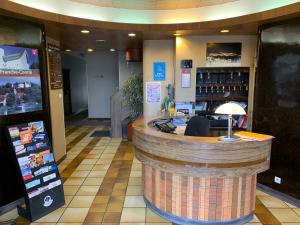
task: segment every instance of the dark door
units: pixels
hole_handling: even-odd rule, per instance
[[[280,24],[261,29],[258,66],[257,70],[254,109],[253,131],[261,133],[272,134],[275,138],[272,143],[271,168],[267,171],[259,175],[258,180],[261,183],[300,199],[300,180],[299,176],[300,168],[300,74],[300,42],[298,41],[300,36],[300,19],[294,21],[284,22]],[[275,176],[280,177],[282,181],[276,183],[274,180]]]
[[[71,115],[72,113],[72,107],[71,96],[70,79],[70,70],[68,69],[64,69],[62,70],[63,74],[63,91],[64,97],[63,95],[64,105],[64,112],[66,116]]]

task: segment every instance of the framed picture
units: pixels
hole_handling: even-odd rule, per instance
[[[206,66],[217,67],[237,67],[241,66],[241,54],[242,44],[240,43],[207,43],[206,64]]]

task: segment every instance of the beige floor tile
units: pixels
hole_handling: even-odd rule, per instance
[[[249,222],[254,223],[260,223],[260,222],[256,215],[254,215],[252,220]]]
[[[97,164],[93,167],[92,171],[107,171],[109,167],[109,165],[102,165],[104,164],[98,165]]]
[[[64,193],[65,195],[69,195],[71,196],[76,194],[79,189],[80,186],[79,185],[75,185],[69,186],[64,184]]]
[[[272,196],[258,196],[258,197],[264,205],[268,208],[288,208],[288,206],[282,201]]]
[[[84,185],[89,185],[96,186],[101,185],[101,184],[103,180],[103,178],[88,178],[90,177],[86,178],[83,184]]]
[[[142,222],[138,223],[140,222],[136,223],[121,223],[118,225],[146,225],[146,224]]]
[[[300,217],[291,209],[275,209],[269,208],[270,212],[281,222],[296,222],[300,224]]]
[[[142,177],[142,171],[131,171],[130,176],[131,177]]]
[[[94,165],[97,161],[97,159],[84,159],[81,163],[81,164],[85,164]]]
[[[87,186],[83,185],[83,187],[82,185],[76,195],[81,196],[95,196],[97,193],[100,187],[100,185],[98,186]]]
[[[295,211],[298,216],[300,216],[300,208],[294,208],[293,210]]]
[[[70,208],[87,208],[91,206],[93,201],[95,197],[96,196],[74,196],[74,197],[69,205]]]
[[[85,171],[92,170],[92,169],[94,165],[84,164],[80,164],[76,169],[76,171]]]
[[[96,163],[97,164],[110,164],[112,161],[112,159],[105,159],[101,158],[103,159],[100,158]]]
[[[66,186],[73,185],[71,186],[76,185],[80,185],[84,182],[85,178],[68,178],[64,184]]]
[[[122,214],[121,217],[121,222],[145,222],[145,208],[123,208]]]
[[[88,176],[90,172],[91,171],[80,171],[82,170],[79,171],[75,170],[71,175],[70,177],[83,177],[84,178]]]
[[[82,223],[58,223],[55,225],[82,225]]]
[[[161,217],[157,215],[148,208],[146,208],[146,222],[160,222],[165,223],[170,222]]]
[[[125,207],[146,207],[143,196],[125,196],[124,208]]]
[[[91,171],[88,176],[88,177],[103,178],[105,176],[106,172],[107,171]]]
[[[74,196],[65,195],[64,198],[65,196],[65,205],[62,207],[68,207],[69,203],[70,203]]]
[[[60,208],[56,210],[43,217],[36,221],[38,223],[43,223],[58,222],[58,221],[62,215],[66,208]]]
[[[128,185],[142,185],[143,184],[142,179],[141,177],[136,178],[134,177],[130,177],[129,180]]]
[[[161,223],[155,223],[149,222],[151,223],[147,222],[146,225],[172,225],[172,223],[171,222]]]
[[[143,195],[143,189],[141,185],[129,185],[127,188],[126,195],[130,195],[133,196],[131,195],[135,196],[139,195]]]
[[[111,159],[116,155],[112,153],[111,154],[107,153],[103,153],[101,156],[101,159]]]
[[[66,209],[59,221],[60,222],[71,223],[71,222],[75,223],[77,222],[81,223],[85,221],[84,220],[89,210],[89,208],[66,208]]]
[[[14,209],[0,216],[0,221],[6,221],[16,219],[18,217],[18,213],[17,209]]]
[[[55,225],[56,223],[40,222],[33,222],[35,223],[30,223],[30,225]]]

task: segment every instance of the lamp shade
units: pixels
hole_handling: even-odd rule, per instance
[[[244,109],[239,104],[232,102],[228,102],[230,103],[226,103],[219,106],[215,111],[216,114],[220,114],[235,115],[245,115],[246,113]]]

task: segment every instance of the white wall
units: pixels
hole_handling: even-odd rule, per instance
[[[72,109],[72,113],[77,113],[82,111],[88,109],[88,97],[86,69],[86,64],[85,59],[80,57],[81,56],[76,56],[68,54],[62,54],[62,68],[65,69],[69,69],[70,71],[70,77],[71,95]]]
[[[89,118],[111,118],[110,107],[110,98],[117,89],[119,85],[118,58],[118,52],[93,52],[86,55],[87,74],[88,88],[88,106]]]
[[[129,77],[133,74],[138,76],[142,76],[143,72],[143,63],[141,62],[127,62],[125,59],[125,51],[121,51],[118,53],[119,63],[119,89],[121,89]]]

